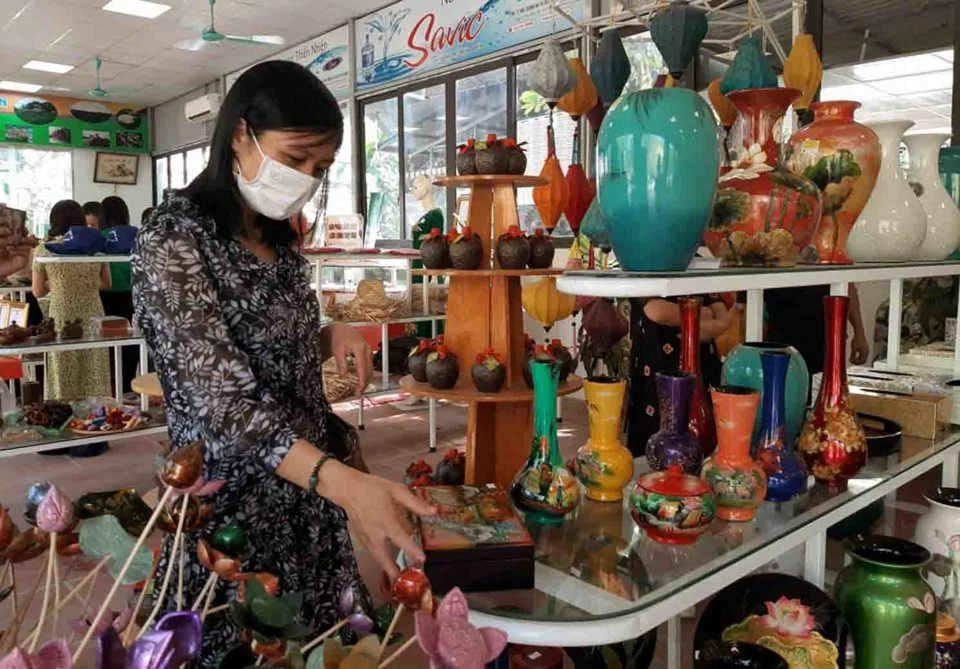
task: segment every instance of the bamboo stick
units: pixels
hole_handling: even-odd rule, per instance
[[[348,623],[349,619],[348,618],[340,621],[301,648],[301,652],[304,654],[338,631]]]
[[[53,587],[52,583],[56,557],[56,550],[57,532],[50,532],[50,546],[46,572],[45,585],[39,620],[36,629],[31,638],[28,648],[28,653],[34,653],[37,643],[42,635],[42,631],[46,620],[47,609],[49,605],[50,597]]]
[[[157,594],[153,607],[146,621],[138,634],[138,638],[150,627],[163,607],[166,594],[173,572],[174,567],[178,559],[178,551],[182,551],[184,538],[183,531],[189,500],[189,495],[184,494],[181,506],[177,528],[160,590]]]
[[[389,665],[395,660],[418,640],[413,636],[405,642],[395,651],[382,662],[378,665],[378,669],[383,669]]]

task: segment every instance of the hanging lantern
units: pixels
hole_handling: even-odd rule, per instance
[[[587,113],[586,117],[589,125],[595,136],[598,134],[604,117],[606,112],[606,109],[603,102],[598,98],[596,105]]]
[[[817,52],[812,35],[803,33],[796,36],[790,54],[784,63],[783,74],[784,82],[786,87],[799,89],[801,93],[800,97],[793,102],[793,107],[797,110],[807,109],[820,86],[823,72],[821,60]]]
[[[521,295],[522,306],[532,318],[540,323],[548,331],[555,322],[568,318],[572,314],[575,307],[575,296],[561,292],[557,289],[555,277],[546,277],[538,281],[525,285],[522,290]]]
[[[775,88],[778,84],[777,77],[762,52],[760,46],[754,38],[746,37],[740,43],[735,58],[722,79],[719,90],[725,95],[735,90],[739,90],[755,88]]]
[[[606,299],[599,298],[584,307],[582,325],[589,339],[588,345],[595,356],[601,357],[613,348],[629,331],[629,326],[625,318],[621,315],[612,302]]]
[[[543,97],[552,108],[560,98],[575,87],[577,78],[560,45],[554,40],[549,39],[544,42],[538,57],[532,66],[529,78],[529,84],[532,89]]]
[[[676,83],[676,79],[672,75],[668,74],[659,74],[656,79],[653,88],[674,88]]]
[[[574,132],[574,138],[571,161],[565,179],[567,194],[567,202],[564,212],[575,238],[579,235],[579,231],[582,219],[595,196],[595,189],[588,179],[579,159],[580,135],[579,123]]]
[[[699,46],[707,34],[707,18],[704,10],[690,6],[686,0],[673,0],[666,9],[657,13],[650,24],[650,32],[653,41],[661,53],[671,75],[676,79],[680,79],[694,57]]]
[[[595,55],[591,63],[590,72],[600,98],[607,107],[619,97],[631,74],[631,63],[625,49],[618,30],[612,29],[604,32],[602,36]]]
[[[569,60],[570,65],[576,76],[576,84],[574,88],[561,97],[557,102],[557,107],[568,114],[576,120],[587,113],[596,105],[598,97],[596,88],[580,57]]]
[[[568,195],[564,175],[556,154],[554,134],[551,114],[551,124],[547,127],[548,141],[548,156],[540,172],[540,176],[548,180],[547,184],[533,189],[533,200],[540,215],[543,226],[549,233],[555,228],[560,217],[567,205]]]
[[[708,97],[723,127],[729,129],[733,125],[737,118],[737,112],[736,108],[732,103],[720,90],[721,78],[716,78],[708,85]]]

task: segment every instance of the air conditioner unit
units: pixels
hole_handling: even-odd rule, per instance
[[[214,119],[220,107],[221,101],[221,95],[215,93],[207,94],[187,102],[184,109],[186,120],[193,122],[199,122]]]

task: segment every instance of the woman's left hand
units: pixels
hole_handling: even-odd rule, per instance
[[[329,349],[328,353],[335,359],[338,372],[345,375],[347,371],[347,356],[352,355],[354,359],[358,381],[356,390],[358,395],[366,388],[372,369],[372,353],[369,345],[360,333],[351,326],[340,323],[335,323],[325,327]]]

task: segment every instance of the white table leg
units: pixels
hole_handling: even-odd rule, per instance
[[[681,669],[682,663],[682,649],[681,626],[681,621],[679,615],[669,619],[667,623],[667,665],[668,669]]]
[[[958,463],[958,456],[948,456],[944,461],[942,465],[941,485],[944,487],[949,487],[954,488],[958,487]]]
[[[429,452],[436,452],[437,448],[437,432],[436,415],[437,401],[431,397],[428,401],[428,417],[429,439]]]
[[[357,426],[358,430],[365,430],[364,419],[364,396],[362,393],[359,397],[358,415],[357,422]]]
[[[557,423],[562,423],[563,419],[562,404],[562,398],[558,396],[556,401],[557,405],[556,410],[556,417]]]
[[[423,314],[430,314],[429,301],[429,290],[430,276],[423,276],[421,285]]]
[[[804,579],[822,589],[825,583],[826,536],[826,532],[819,532],[808,538],[805,544],[804,557]]]
[[[830,284],[830,295],[835,296],[848,296],[849,290],[849,283],[845,282],[841,283]]]
[[[142,375],[147,374],[149,369],[148,360],[148,353],[145,341],[139,344],[139,374]],[[141,394],[140,399],[141,410],[146,411],[149,407],[149,397],[145,394]]]
[[[890,281],[888,316],[887,348],[886,361],[887,369],[896,370],[899,366],[900,345],[902,321],[903,287],[903,281],[898,279]]]
[[[751,289],[746,291],[746,340],[755,342],[763,340],[763,289]]]
[[[118,345],[112,347],[115,373],[114,384],[115,398],[116,396],[117,401],[122,403],[123,399],[123,381],[122,358],[122,346]]]

